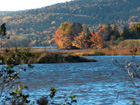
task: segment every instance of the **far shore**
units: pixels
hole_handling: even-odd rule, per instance
[[[66,50],[49,51],[48,50],[44,49],[46,50],[41,50],[38,48],[36,48],[40,50],[31,51],[33,50],[29,49],[30,53],[33,53],[35,56],[31,58],[27,58],[26,61],[23,61],[23,64],[32,64],[49,63],[66,63],[83,62],[96,62],[99,60],[97,59],[91,59],[83,56],[100,56],[117,55],[140,55],[140,49],[133,48],[119,49],[103,48],[105,49],[82,49]],[[6,48],[2,48],[1,50],[0,48],[0,54],[1,58],[5,60],[12,56],[12,54],[16,54],[15,50],[17,49],[15,48],[8,48],[8,49],[10,52],[9,51],[7,55],[6,50],[7,50]],[[17,47],[18,51],[23,52],[27,50],[29,48],[18,48]]]
[[[108,55],[140,55],[140,49],[136,49],[138,50],[136,52],[132,51],[135,49],[131,48],[119,49],[103,48],[105,49],[89,49],[75,50],[60,51],[57,52],[64,53],[68,53],[73,55],[84,56],[96,56],[105,55],[103,56]]]
[[[57,49],[55,46],[55,49],[50,48],[52,49],[48,49],[40,50],[44,48],[38,49],[40,48],[36,48],[39,50],[32,50],[30,51],[35,53],[36,52],[45,52],[47,51],[52,52],[56,52],[64,54],[68,54],[80,56],[94,56],[105,55],[103,56],[108,55],[140,55],[140,48],[137,48],[137,52],[133,52],[134,48],[122,48],[114,49],[110,48],[96,49],[63,49],[65,50]]]
[[[133,48],[122,48],[114,49],[110,48],[96,49],[68,49],[70,50],[66,49],[62,50],[57,48],[58,47],[28,47],[24,48],[18,48],[17,49],[21,51],[24,51],[28,49],[30,50],[30,52],[34,53],[49,52],[47,51],[52,52],[56,52],[64,54],[68,54],[80,56],[91,56],[106,55],[140,55],[140,48],[137,48],[137,52],[133,52]],[[6,48],[1,48],[0,51],[2,54],[6,49]],[[14,51],[16,48],[9,48],[7,49],[12,50]]]

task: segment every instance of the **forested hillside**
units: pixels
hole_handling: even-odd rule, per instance
[[[25,37],[28,38],[28,42],[32,41],[32,44],[39,45],[43,45],[50,44],[55,31],[60,25],[60,24],[65,22],[78,23],[85,24],[92,29],[98,29],[98,27],[102,24],[117,24],[120,26],[131,23],[132,22],[140,22],[140,0],[72,0],[74,1],[63,3],[62,3],[50,6],[39,9],[30,10],[26,11],[22,11],[8,16],[1,16],[0,18],[0,22],[1,24],[5,22],[7,25],[7,30],[8,30],[7,34],[17,36],[21,38]]]
[[[0,11],[0,16],[5,16],[13,14],[19,12],[17,11]]]

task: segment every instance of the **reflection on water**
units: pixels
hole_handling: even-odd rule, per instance
[[[70,63],[50,64],[36,64],[34,69],[28,69],[26,73],[23,73],[21,81],[29,86],[30,97],[33,101],[44,95],[48,94],[51,87],[55,87],[58,91],[57,95],[60,100],[63,96],[69,95],[69,94],[73,88],[74,90],[73,94],[78,95],[77,97],[78,105],[93,105],[97,104],[110,105],[130,105],[131,102],[136,98],[136,102],[140,102],[139,93],[132,83],[128,78],[127,74],[120,68],[114,65],[112,59],[116,59],[120,62],[124,63],[124,60],[131,59],[131,57],[129,56],[91,56],[88,58],[93,58],[97,60],[98,60],[98,62],[78,63]],[[140,56],[135,58],[139,60]]]

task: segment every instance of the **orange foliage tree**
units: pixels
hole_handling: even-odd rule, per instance
[[[56,43],[60,49],[67,49],[80,48],[78,49],[87,48],[94,48],[94,47],[98,48],[102,48],[102,40],[101,36],[97,33],[94,33],[94,34],[90,32],[88,28],[84,25],[82,25],[79,23],[74,23],[72,24],[68,22],[64,22],[66,23],[62,23],[59,28],[55,31],[54,40],[55,38]]]
[[[63,34],[62,30],[58,29],[57,29],[55,33],[54,38],[56,41],[56,43],[60,49],[70,49],[71,45],[71,41],[69,36],[67,35],[63,35]]]
[[[112,33],[112,28],[110,24],[106,25],[102,25],[99,29],[98,32],[101,37],[102,37],[103,41],[109,41],[111,37]]]
[[[76,47],[81,49],[84,48],[85,48],[85,42],[84,44],[86,34],[84,32],[80,32],[82,33],[79,33],[79,35],[75,37],[74,36],[73,46],[77,46]]]
[[[103,42],[102,37],[98,34],[100,33],[94,32],[96,33],[91,32],[91,36],[92,35],[90,38],[89,43],[90,41],[90,46],[91,48],[95,47],[98,48],[102,48],[103,46]]]
[[[60,49],[71,49],[72,43],[71,38],[72,40],[72,36],[70,34],[70,27],[73,25],[68,22],[64,22],[66,23],[62,23],[59,28],[55,31],[54,40],[55,38],[56,43]]]

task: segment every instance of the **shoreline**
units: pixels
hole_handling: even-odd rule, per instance
[[[117,49],[105,48],[103,49],[91,49],[77,50],[62,51],[58,51],[58,52],[66,54],[68,53],[69,54],[81,56],[108,56],[111,55],[109,56],[114,55],[140,55],[140,49],[137,49],[137,52],[133,52],[133,49],[131,48],[121,49]]]
[[[116,49],[111,48],[95,49],[71,49],[69,50],[65,49],[67,50],[62,50],[55,47],[49,47],[51,48],[47,47],[30,47],[28,48],[0,48],[0,52],[2,53],[5,52],[6,49],[9,49],[11,51],[15,51],[17,49],[22,52],[23,51],[25,51],[29,49],[30,52],[33,53],[39,53],[52,52],[56,52],[54,53],[58,52],[56,53],[68,54],[80,56],[87,56],[87,55],[91,56],[106,55],[133,55],[133,53],[129,51],[135,49],[133,48],[114,48]],[[135,55],[140,55],[140,48],[137,48],[137,53],[136,51]],[[34,49],[36,50],[33,50]]]
[[[39,51],[30,51],[30,53],[32,53],[36,56],[28,58],[24,61],[23,60],[23,64],[37,64],[54,63],[70,63],[87,62],[96,62],[99,60],[97,59],[98,60],[88,58],[85,56],[116,56],[123,55],[121,56],[125,55],[123,56],[127,55],[129,56],[136,55],[140,55],[140,48],[139,50],[138,48],[136,52],[132,51],[135,49],[121,49],[117,50],[119,49],[103,48],[105,49],[90,49],[74,50],[67,50],[51,51],[43,51],[37,50]],[[0,54],[1,56],[4,60],[4,61],[14,54],[16,49],[12,49],[12,51],[10,48],[11,52],[12,53],[6,54],[6,49],[2,49]],[[17,49],[21,52],[27,51],[22,49],[23,48],[19,48]]]
[[[35,56],[31,57],[26,57],[24,60],[18,56],[17,55],[19,54],[15,52],[12,52],[8,53],[4,52],[0,53],[0,57],[1,55],[0,60],[3,62],[0,64],[7,64],[4,62],[8,60],[6,59],[10,59],[8,58],[12,59],[11,57],[15,57],[17,58],[13,58],[17,60],[15,61],[21,62],[21,64],[40,64],[55,63],[71,63],[86,62],[97,62],[97,60],[89,58],[88,58],[81,56],[74,55],[68,54],[65,55],[61,53],[57,52],[52,52],[48,51],[46,52],[30,52]]]

